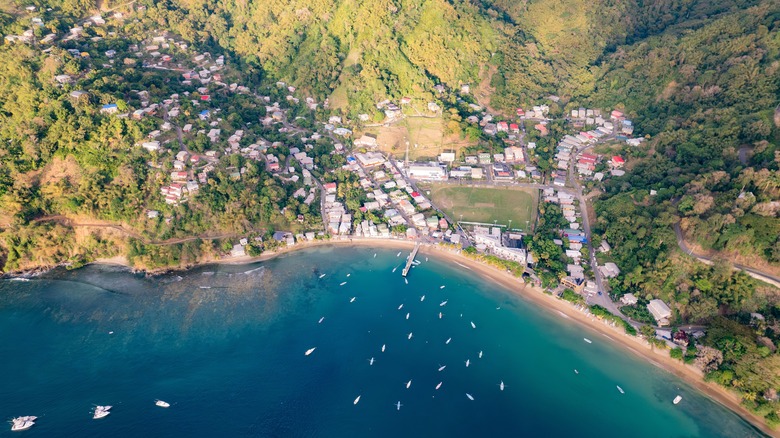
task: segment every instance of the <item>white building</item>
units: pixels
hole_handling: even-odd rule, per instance
[[[650,301],[647,307],[650,312],[653,316],[657,322],[659,326],[664,326],[669,325],[669,319],[671,316],[671,309],[662,301],[658,299],[655,299]]]
[[[413,179],[435,181],[446,181],[448,178],[445,168],[435,163],[414,163],[416,164],[411,164],[407,170],[407,176]]]

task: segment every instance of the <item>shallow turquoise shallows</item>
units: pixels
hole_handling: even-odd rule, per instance
[[[341,437],[450,437],[454,436],[563,437],[736,437],[761,436],[752,426],[667,373],[609,345],[608,339],[545,311],[457,265],[453,266],[433,257],[411,270],[407,285],[400,275],[406,252],[360,248],[322,248],[300,252],[259,264],[207,266],[183,273],[147,278],[111,267],[90,267],[73,272],[57,271],[28,282],[0,281],[0,418],[36,414],[37,424],[22,436],[123,437],[186,436]],[[112,414],[98,421],[91,418],[93,405],[113,405]],[[158,398],[172,404],[168,410],[154,405]],[[671,403],[676,394],[684,396],[679,406]],[[11,435],[9,424],[0,435]]]

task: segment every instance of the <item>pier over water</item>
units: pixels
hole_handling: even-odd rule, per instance
[[[415,259],[415,258],[420,246],[420,243],[418,242],[408,257],[406,263],[405,267],[402,272],[402,277],[406,277]]]

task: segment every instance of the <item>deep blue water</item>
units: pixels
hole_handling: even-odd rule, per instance
[[[244,436],[287,437],[406,436],[437,437],[461,436],[736,437],[761,436],[741,418],[696,392],[675,377],[609,345],[607,339],[534,306],[458,266],[449,265],[433,256],[411,271],[407,285],[399,274],[405,254],[365,248],[318,248],[253,265],[208,267],[149,279],[111,267],[88,267],[74,272],[58,271],[29,282],[0,281],[0,417],[38,415],[37,424],[22,436]],[[92,421],[90,411],[94,404],[114,405],[111,416]],[[158,398],[173,404],[168,410],[153,405]],[[685,398],[677,407],[670,402],[678,392]],[[11,435],[10,426],[0,430],[0,435]],[[316,350],[308,357],[303,353],[314,346]]]

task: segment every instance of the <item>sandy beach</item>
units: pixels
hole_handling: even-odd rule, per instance
[[[572,304],[546,293],[542,289],[524,283],[519,279],[506,272],[467,257],[446,247],[430,245],[422,245],[418,256],[438,257],[462,267],[489,279],[511,291],[515,295],[535,305],[568,322],[578,323],[597,333],[605,340],[621,347],[682,379],[712,399],[738,414],[764,433],[771,436],[780,437],[780,432],[771,430],[762,419],[741,406],[739,396],[713,383],[705,382],[701,371],[669,356],[668,350],[655,348],[639,337],[627,335],[621,327],[614,327],[605,322],[583,312]],[[410,249],[414,247],[415,241],[386,239],[367,239],[344,239],[317,241],[298,244],[277,251],[265,253],[257,257],[239,257],[212,261],[212,263],[243,264],[267,260],[300,250],[322,246],[356,245],[377,248],[400,249]],[[123,256],[109,259],[98,260],[94,263],[121,265],[128,266],[127,261]]]

